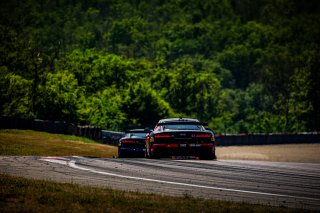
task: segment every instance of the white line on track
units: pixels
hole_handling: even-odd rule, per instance
[[[88,171],[99,174],[116,177],[129,179],[136,180],[152,182],[168,184],[175,185],[193,187],[200,188],[217,190],[233,192],[243,193],[261,195],[290,198],[299,199],[305,199],[309,200],[320,201],[320,199],[305,197],[294,196],[278,194],[261,192],[253,191],[242,190],[226,188],[222,188],[218,187],[208,186],[193,184],[184,183],[168,181],[153,179],[138,177],[122,175],[117,174],[113,173],[105,172],[87,168],[76,165],[76,161],[72,160],[68,162],[68,165],[72,168],[81,170]]]
[[[58,157],[42,157],[38,158],[38,160],[50,162],[64,165],[68,165],[68,163],[70,160],[66,158]]]

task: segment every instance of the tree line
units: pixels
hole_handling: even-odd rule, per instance
[[[121,130],[139,127],[152,127],[159,119],[167,117],[193,117],[208,123],[215,132],[229,133],[246,132],[256,133],[263,132],[295,132],[320,130],[320,73],[320,3],[316,0],[301,1],[297,0],[214,0],[210,1],[188,0],[48,0],[12,0],[0,2],[0,111],[2,115],[53,120],[62,120],[67,122],[94,125],[113,130]]]

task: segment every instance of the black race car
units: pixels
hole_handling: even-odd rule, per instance
[[[163,119],[158,122],[153,131],[146,135],[146,149],[145,153],[146,157],[151,158],[156,158],[176,156],[195,156],[201,159],[216,159],[215,150],[215,140],[213,132],[205,129],[204,124],[195,119],[183,118],[171,118],[169,119]]]
[[[145,139],[147,132],[143,129],[134,129],[125,132],[125,136],[119,140],[118,147],[118,156],[119,158],[130,157],[144,157],[145,149]]]

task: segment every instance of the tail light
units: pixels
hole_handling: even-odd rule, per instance
[[[200,138],[205,137],[211,137],[213,136],[209,133],[200,133],[198,134],[194,134],[191,136],[196,137],[202,137]]]
[[[211,141],[214,142],[215,142],[215,140],[214,135],[213,135],[209,133],[200,133],[196,134],[193,134],[192,137],[199,138],[211,138]]]
[[[174,137],[170,134],[155,134],[154,137],[157,138],[171,138]]]
[[[129,139],[125,139],[120,142],[125,143],[134,143],[136,141],[134,140]]]

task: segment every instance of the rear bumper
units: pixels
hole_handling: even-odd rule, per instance
[[[179,156],[199,156],[215,154],[215,145],[211,143],[207,143],[205,144],[153,144],[151,148],[151,151],[154,156],[162,157]]]
[[[145,148],[132,148],[122,147],[118,149],[118,154],[120,154],[124,156],[137,157],[135,156],[139,157],[144,156],[145,150]]]

